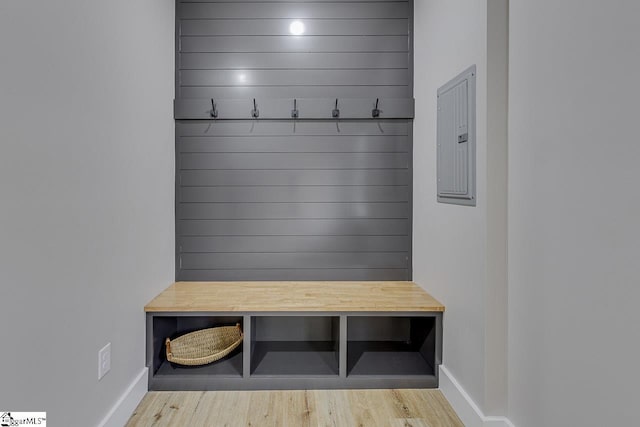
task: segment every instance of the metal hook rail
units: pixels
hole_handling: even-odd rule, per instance
[[[278,98],[263,100],[266,106],[260,112],[256,98],[244,99],[211,99],[175,99],[174,104],[174,118],[180,120],[247,120],[251,119],[278,120],[315,120],[408,119],[414,118],[414,98],[330,98]],[[252,106],[248,115],[246,107],[248,102]]]

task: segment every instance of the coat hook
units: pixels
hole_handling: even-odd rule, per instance
[[[210,112],[212,118],[217,118],[218,116],[218,111],[217,111],[214,99],[211,99],[212,108]]]
[[[379,117],[380,115],[380,111],[378,108],[379,98],[376,98],[376,102],[375,107],[372,111],[372,117],[375,118]]]
[[[336,98],[335,103],[335,107],[332,111],[332,117],[335,118],[339,118],[340,114],[340,110],[338,108],[338,98]]]
[[[297,99],[294,99],[293,105],[293,109],[291,112],[291,117],[295,119],[297,119],[299,115],[299,112],[297,108]]]
[[[254,118],[258,118],[259,116],[259,111],[257,108],[257,106],[255,98],[253,100],[253,109],[251,112],[252,117]]]

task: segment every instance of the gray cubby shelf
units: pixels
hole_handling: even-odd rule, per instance
[[[243,361],[242,363],[242,351],[236,350],[232,354],[214,363],[202,366],[181,366],[168,362],[165,360],[161,362],[155,374],[156,377],[164,377],[181,376],[188,377],[201,375],[208,376],[228,377],[231,378],[235,377],[242,378]]]
[[[202,366],[183,366],[171,363],[166,360],[165,338],[173,339],[190,332],[201,329],[219,326],[230,326],[238,323],[242,326],[244,320],[243,316],[219,316],[213,313],[202,315],[191,315],[187,313],[181,315],[171,314],[148,317],[147,331],[148,337],[148,365],[150,372],[150,377],[163,384],[168,383],[180,387],[199,377],[205,380],[212,378],[243,378],[243,360],[244,342],[229,355],[218,362]]]
[[[436,346],[436,321],[435,317],[369,316],[348,317],[347,334],[347,376],[435,376]]]
[[[297,375],[306,376],[339,375],[339,316],[298,316],[294,318],[282,316],[253,316],[252,320],[251,351],[251,376],[262,376]]]
[[[147,312],[147,363],[149,367],[149,390],[218,390],[364,388],[433,388],[438,386],[437,368],[441,360],[442,312],[255,312],[233,313],[197,312]],[[216,326],[232,325],[241,323],[245,336],[243,344],[230,355],[209,365],[194,367],[183,367],[166,362],[164,342],[166,337],[172,338],[197,329]]]

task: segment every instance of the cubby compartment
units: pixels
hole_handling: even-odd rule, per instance
[[[435,317],[399,317],[377,316],[349,316],[347,320],[347,376],[435,376],[436,322]]]
[[[252,318],[251,333],[251,376],[337,376],[339,361],[338,353],[339,339],[339,316],[256,316]]]
[[[241,378],[243,374],[243,359],[242,355],[244,342],[226,357],[209,364],[198,366],[185,366],[172,363],[166,360],[165,338],[174,339],[187,333],[203,329],[222,326],[233,326],[239,323],[243,330],[243,316],[153,316],[153,335],[153,350],[152,371],[154,378],[190,377],[203,376],[212,377]]]

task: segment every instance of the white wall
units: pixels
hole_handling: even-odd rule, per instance
[[[512,0],[510,14],[509,179],[509,418],[519,427],[556,426],[639,426],[640,378],[640,262],[640,142],[636,129],[640,113],[640,85],[637,78],[640,61],[640,3],[636,0],[601,1],[597,0]]]
[[[414,125],[414,214],[413,279],[445,304],[443,363],[486,414],[504,414],[506,410],[506,126],[506,1],[448,0],[421,0],[415,2],[415,78],[416,118]],[[436,89],[473,64],[477,65],[477,208],[436,203]]]
[[[110,1],[62,0],[3,0],[0,4],[0,220],[0,379],[0,403],[3,410],[47,411],[51,425],[88,426],[97,424],[144,366],[144,304],[172,281],[174,272],[173,215],[173,122],[172,118],[174,5],[173,0]],[[107,341],[112,343],[112,369],[100,383],[97,379],[97,352]]]

